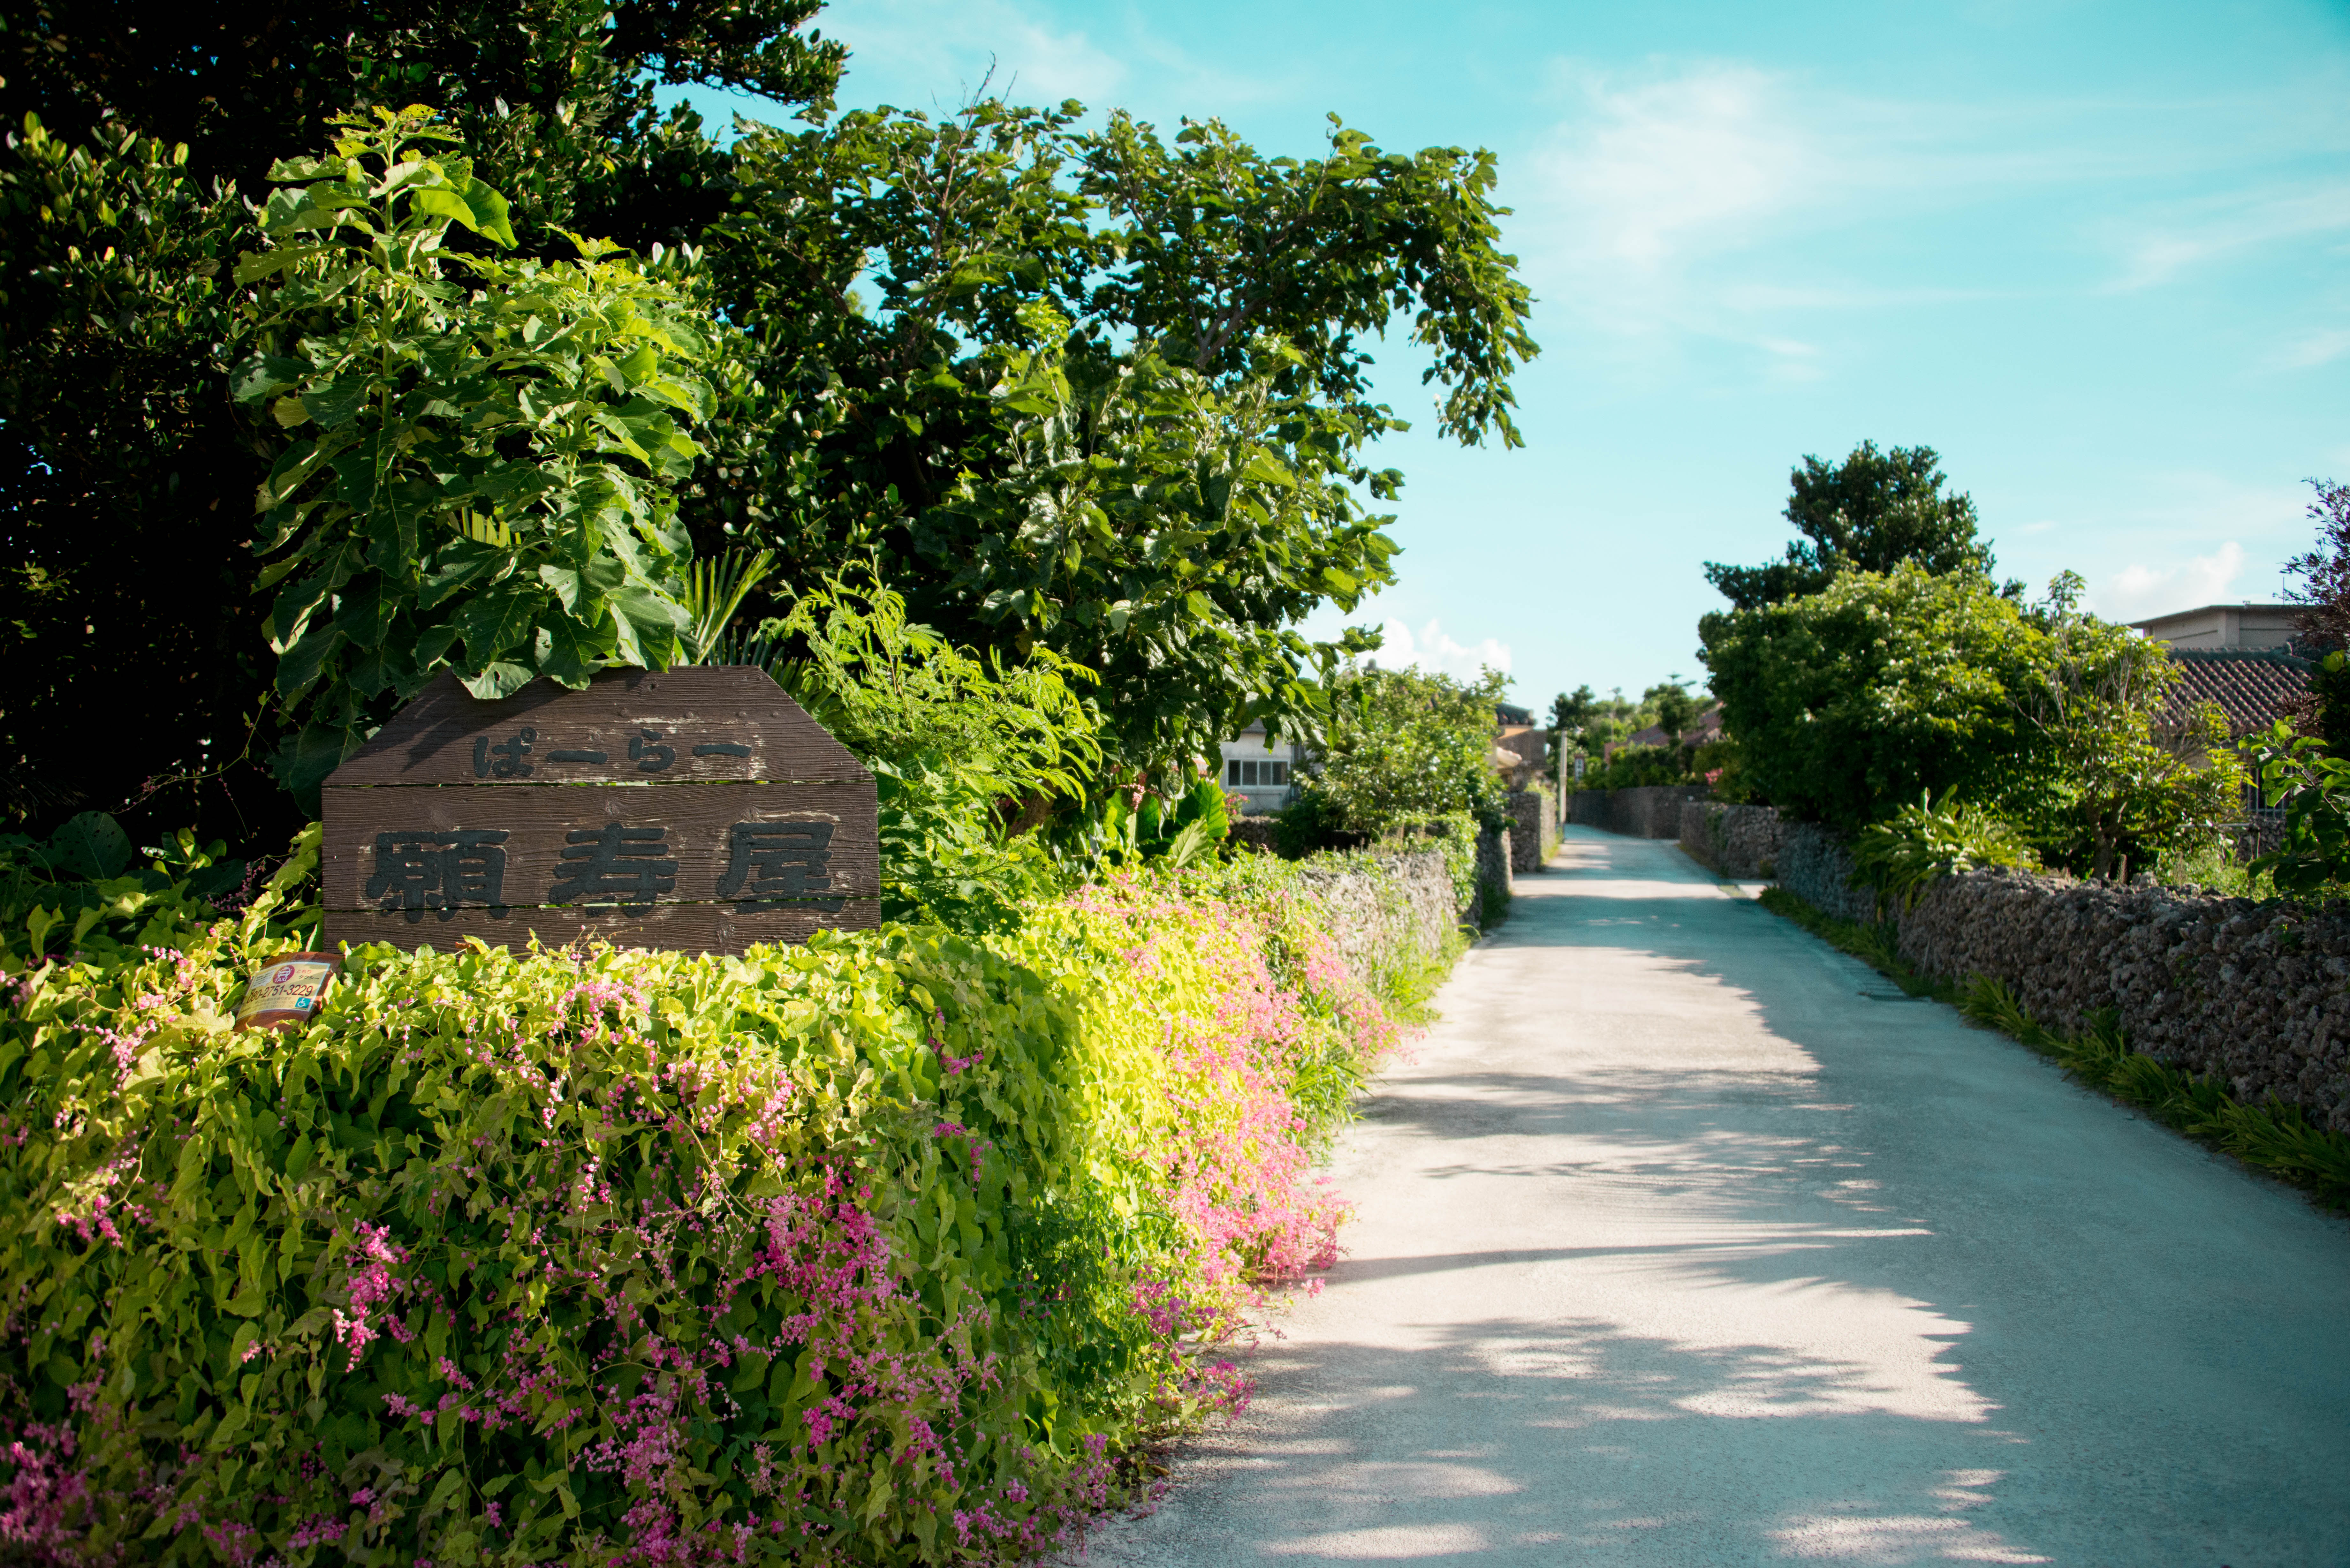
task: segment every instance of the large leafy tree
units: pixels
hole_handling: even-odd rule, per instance
[[[1789,545],[1783,559],[1753,567],[1707,563],[1706,578],[1738,608],[1748,609],[1819,592],[1842,571],[1888,572],[1907,563],[1936,575],[1964,571],[1987,574],[1992,566],[1989,545],[1976,541],[1977,513],[1969,494],[1944,494],[1939,455],[1929,447],[1879,449],[1865,440],[1842,462],[1829,463],[1808,454],[1791,474],[1791,494],[1783,514],[1804,536]]]
[[[34,308],[8,319],[6,511],[22,602],[9,651],[51,697],[0,709],[13,775],[78,771],[66,787],[113,805],[151,775],[234,776],[224,752],[317,762],[324,751],[276,743],[309,655],[272,605],[268,627],[296,666],[273,694],[260,607],[246,602],[251,498],[281,442],[276,390],[232,415],[229,280],[219,263],[258,244],[244,201],[276,157],[317,146],[331,115],[351,107],[432,103],[466,148],[468,177],[510,195],[515,264],[571,257],[570,232],[608,235],[700,291],[721,313],[706,375],[719,395],[675,514],[699,550],[771,546],[782,596],[862,559],[945,637],[1017,662],[1040,648],[1096,668],[1111,758],[1143,764],[1199,754],[1251,716],[1310,730],[1325,674],[1354,644],[1313,645],[1296,626],[1321,601],[1350,607],[1389,578],[1393,548],[1370,510],[1401,478],[1369,462],[1369,444],[1399,421],[1369,396],[1367,338],[1402,319],[1430,357],[1447,431],[1511,442],[1509,373],[1529,354],[1525,291],[1498,247],[1491,155],[1444,149],[1393,155],[1342,127],[1319,160],[1266,159],[1213,125],[1186,126],[1171,144],[1123,116],[1086,130],[1076,105],[1032,111],[984,101],[940,123],[900,112],[826,115],[840,51],[801,31],[814,0],[486,5],[418,0],[409,5],[245,10],[198,5],[150,29],[125,7],[36,8],[5,44],[25,53],[6,101],[81,136],[90,197],[77,209],[31,189],[16,149],[0,170],[46,226],[0,245],[60,258]],[[171,555],[175,583],[203,586],[170,636],[134,601],[93,633],[115,652],[96,673],[57,635],[104,590],[106,564]],[[652,81],[717,81],[806,109],[801,123],[721,148],[692,115],[655,112]],[[147,279],[106,295],[85,281],[125,213],[165,210],[142,180],[195,217],[147,236]],[[137,331],[161,335],[155,359],[53,411],[43,396],[70,379],[76,334],[101,357]],[[402,688],[362,659],[324,670],[345,683],[336,750],[380,718]],[[136,423],[143,456],[129,480],[73,455],[77,431]],[[122,719],[135,742],[97,752],[58,717],[64,690]],[[143,117],[190,150],[126,156],[114,133]],[[301,629],[358,624],[331,586]],[[492,242],[459,234],[451,254],[487,258]],[[215,687],[192,695],[183,670],[200,664]]]
[[[983,101],[944,120],[884,110],[797,132],[761,129],[735,148],[733,209],[711,233],[712,269],[726,315],[753,332],[757,393],[723,416],[729,444],[691,518],[704,547],[734,536],[775,546],[798,577],[849,555],[870,557],[922,617],[959,640],[1017,657],[1040,645],[1099,670],[1107,744],[1121,760],[1142,764],[1201,756],[1253,718],[1307,732],[1317,722],[1318,683],[1355,645],[1308,643],[1295,623],[1325,600],[1348,609],[1391,577],[1394,547],[1366,504],[1393,495],[1401,475],[1369,464],[1370,443],[1401,421],[1370,396],[1365,338],[1405,315],[1409,336],[1429,352],[1447,434],[1513,443],[1509,373],[1535,349],[1524,328],[1529,296],[1497,243],[1492,156],[1445,148],[1393,155],[1340,126],[1318,160],[1268,159],[1213,123],[1186,124],[1171,143],[1122,114],[1089,131],[1074,103],[1042,111]]]
[[[1818,594],[1701,619],[1702,648],[1747,785],[1789,815],[1855,830],[1930,796],[1947,803],[1953,794],[2012,824],[2050,857],[2100,875],[2168,845],[2208,838],[2237,806],[2243,775],[2216,711],[2199,711],[2183,729],[2162,724],[2164,700],[2178,673],[2158,644],[2075,609],[2081,579],[2064,573],[2042,603],[2028,606],[1977,572],[1930,573],[1912,563],[1887,573],[1844,572]]]
[[[1931,790],[1938,796],[1960,785],[1986,806],[2016,807],[2033,798],[2045,758],[2013,701],[2033,684],[2026,611],[1977,573],[1936,574],[1905,564],[1889,573],[1844,572],[1816,594],[1700,619],[1701,656],[1753,791],[1791,816],[1856,829]]]
[[[1377,836],[1399,826],[1468,814],[1488,823],[1499,819],[1506,788],[1493,760],[1494,709],[1510,684],[1505,676],[1488,669],[1468,682],[1436,673],[1349,664],[1334,680],[1327,738],[1304,789],[1311,808],[1326,814],[1346,830]]]
[[[696,366],[708,356],[706,315],[688,291],[591,241],[561,264],[451,254],[449,236],[470,232],[511,248],[507,205],[421,110],[347,117],[328,156],[283,161],[262,222],[270,244],[241,259],[237,280],[265,285],[249,306],[232,390],[282,446],[260,490],[264,587],[276,593],[265,630],[279,653],[275,691],[286,712],[300,714],[278,771],[307,810],[324,776],[361,744],[390,705],[416,696],[439,670],[452,670],[477,698],[504,698],[539,675],[577,688],[608,666],[667,668],[685,651],[688,542],[676,522],[673,486],[702,453],[691,431],[713,400]]]

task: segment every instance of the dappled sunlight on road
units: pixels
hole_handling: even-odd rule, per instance
[[[1118,1568],[1287,1561],[1576,1564],[2230,1563],[2240,1568],[2350,1560],[2339,1478],[2349,1470],[2350,1234],[2070,1085],[2049,1066],[1933,1005],[1879,1002],[1871,972],[1720,888],[1670,846],[1573,835],[1553,874],[1523,880],[1511,919],[1446,988],[1443,1023],[1367,1105],[1333,1171],[1360,1213],[1326,1288],[1249,1358],[1263,1393],[1242,1422],[1189,1446],[1161,1511],[1104,1531],[1090,1561]]]

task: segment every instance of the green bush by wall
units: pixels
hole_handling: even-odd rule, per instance
[[[0,1022],[0,1537],[27,1561],[385,1564],[1000,1561],[1064,1537],[1120,1486],[1119,1457],[1151,1436],[1245,1397],[1245,1383],[1216,1350],[1285,1282],[1329,1261],[1343,1202],[1312,1170],[1351,1093],[1399,1034],[1385,1001],[1349,973],[1307,903],[1270,867],[1117,879],[1034,909],[1016,929],[976,938],[905,924],[729,959],[605,949],[410,955],[361,948],[316,1023],[291,1037],[231,1030],[245,973],[300,942],[296,863],[243,916],[199,924],[187,897],[74,925],[9,908],[0,946],[9,1004]]]

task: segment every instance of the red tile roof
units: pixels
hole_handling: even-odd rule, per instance
[[[2169,653],[2182,674],[2166,703],[2166,715],[2181,717],[2189,705],[2206,701],[2217,703],[2225,714],[2231,732],[2240,736],[2266,728],[2278,715],[2281,703],[2306,690],[2309,663],[2280,649],[2172,649]]]
[[[1683,746],[1693,746],[1719,739],[1723,726],[1719,703],[1707,707],[1679,740]],[[1669,738],[1660,727],[1651,726],[1634,733],[1621,745],[1659,746],[1668,744]]]

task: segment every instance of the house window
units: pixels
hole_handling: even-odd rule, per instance
[[[1281,786],[1287,784],[1288,763],[1277,760],[1228,759],[1226,779],[1227,786],[1237,787]]]

